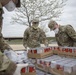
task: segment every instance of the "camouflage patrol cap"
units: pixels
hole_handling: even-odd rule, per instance
[[[53,30],[55,26],[57,23],[53,20],[51,20],[48,25],[48,27],[51,29],[49,30]]]
[[[39,22],[39,19],[34,19],[33,18],[32,23],[35,22]]]
[[[32,27],[35,29],[37,29],[39,24],[39,19],[33,19],[32,22]]]

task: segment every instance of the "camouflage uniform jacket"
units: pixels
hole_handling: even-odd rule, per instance
[[[2,24],[3,16],[2,18],[3,11],[1,3],[0,4],[0,49],[3,53],[3,50],[7,49],[11,48],[10,47],[5,41],[3,37],[1,32],[2,30]]]
[[[7,58],[5,54],[4,56],[4,53],[3,53],[6,48],[7,50],[12,48],[6,43],[6,42],[3,37],[1,32],[2,28],[2,24],[3,16],[2,18],[3,11],[2,6],[0,1],[0,75],[13,75],[14,72],[16,68],[16,64],[15,66],[14,64],[11,60],[10,62],[10,59]],[[10,72],[9,70],[10,67]]]
[[[40,43],[48,44],[47,43],[46,36],[44,32],[42,32],[44,31],[39,28],[37,29],[36,30],[31,27],[30,27],[26,29],[24,33],[23,43],[24,47],[27,46],[30,48],[33,48],[41,46],[40,45]]]
[[[65,26],[61,26],[60,25],[58,34],[55,35],[57,42],[59,46],[65,46],[72,47],[76,47],[76,33],[72,26],[71,25],[67,25]]]

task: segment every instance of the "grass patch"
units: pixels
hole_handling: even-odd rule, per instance
[[[18,39],[14,40],[16,39],[12,40],[8,41],[10,40],[6,40],[8,44],[23,44],[23,41],[20,39]]]
[[[23,44],[23,39],[12,39],[10,40],[6,40],[8,44]],[[47,38],[50,44],[50,41],[56,41],[55,37],[47,37]]]

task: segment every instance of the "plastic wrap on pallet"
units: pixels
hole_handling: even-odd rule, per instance
[[[27,59],[31,62],[29,63],[36,64],[37,63],[37,59]]]
[[[52,61],[52,63],[51,63],[51,68],[56,68],[57,69],[57,67],[61,66],[64,67],[65,64],[69,63],[69,62],[75,61],[75,59],[71,59],[71,58],[63,58],[64,59],[56,60],[56,61]],[[59,69],[59,68],[58,69]],[[61,69],[61,68],[60,68]]]
[[[43,53],[44,52],[44,48],[42,46],[41,48],[37,48],[37,54]]]
[[[62,47],[62,51],[64,52],[71,53],[75,53],[76,51],[76,47]]]
[[[28,50],[28,53],[32,53],[36,54],[43,53],[44,48],[42,47],[38,47],[36,48],[32,48]]]
[[[68,59],[66,58],[60,58],[62,59],[52,61],[51,64],[50,68],[51,67],[52,68],[56,68],[56,66],[57,66],[59,62],[62,62]]]
[[[64,72],[66,72],[70,74],[71,73],[75,73],[75,75],[76,75],[76,60],[74,61],[73,61],[69,63],[64,65]]]
[[[23,50],[18,51],[20,50],[14,52],[16,53],[18,57],[17,60],[18,58],[17,63],[23,63],[27,62],[27,52]]]
[[[42,59],[37,59],[37,64],[39,64],[43,66],[43,67],[46,66],[46,62],[47,63],[51,64],[51,60],[52,61],[60,59],[63,59],[61,57],[57,55],[55,55]],[[50,65],[49,64],[49,66],[50,66]]]
[[[22,68],[21,71],[21,75],[36,75],[36,69],[34,65],[30,64],[27,66]]]
[[[51,47],[36,47],[38,48],[33,48],[29,49],[29,51],[27,52],[32,53],[37,53],[38,54],[51,51],[52,50]]]
[[[33,48],[29,50],[27,54],[28,58],[34,58],[38,59],[39,58],[43,58],[53,55],[53,52],[51,48],[49,47],[36,47],[38,48]]]

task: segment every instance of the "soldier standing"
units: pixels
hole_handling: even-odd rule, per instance
[[[4,6],[8,11],[12,11],[16,8],[14,7],[19,7],[20,3],[20,0],[5,0],[7,1],[3,0],[0,0],[0,49],[3,53],[3,50],[7,49],[11,48],[10,47],[5,41],[1,32],[2,30],[2,25],[3,19],[2,14],[4,13],[3,8]]]
[[[39,23],[39,20],[37,19],[33,19],[32,22],[32,26],[26,29],[24,33],[23,44],[23,45],[27,50],[27,47],[31,48],[40,47],[40,43],[44,43],[47,47],[48,43],[48,40],[47,42],[45,32],[38,27]]]
[[[13,75],[14,72],[16,68],[16,64],[15,64],[6,57],[3,52],[4,52],[5,48],[7,50],[11,49],[11,48],[5,41],[3,37],[1,32],[2,30],[2,23],[3,19],[2,14],[4,13],[3,8],[4,6],[8,11],[12,11],[16,8],[14,7],[20,7],[20,0],[0,0],[0,75]],[[5,59],[5,63],[4,61]],[[9,72],[9,70],[10,70],[10,71]]]
[[[71,25],[67,25],[65,26],[58,25],[58,23],[53,20],[51,20],[48,25],[48,27],[49,27],[51,31],[52,29],[55,33],[56,40],[59,46],[63,46],[72,47],[76,47],[76,32]]]

